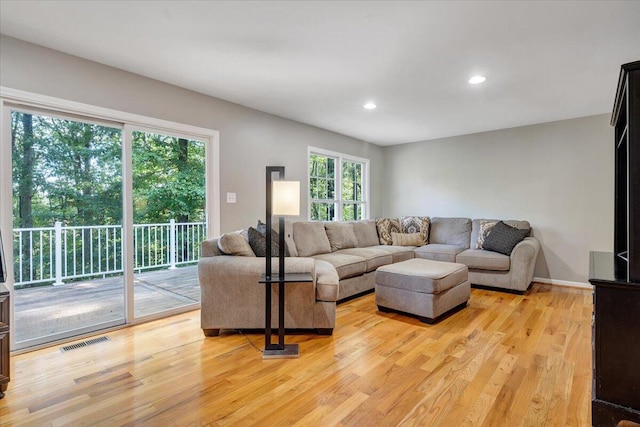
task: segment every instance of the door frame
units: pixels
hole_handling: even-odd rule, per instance
[[[111,329],[115,329],[149,321],[194,309],[193,305],[156,314],[135,318],[133,312],[133,237],[131,233],[133,225],[132,183],[132,157],[131,130],[143,130],[203,141],[205,145],[205,154],[206,170],[205,183],[206,189],[207,237],[212,237],[220,234],[220,149],[219,131],[140,115],[15,89],[0,86],[0,201],[13,199],[12,180],[11,109],[17,108],[49,110],[73,118],[73,116],[87,120],[101,120],[120,123],[123,128],[123,154],[122,158],[123,178],[123,231],[125,238],[125,324]],[[0,203],[0,229],[4,235],[13,235],[13,203]],[[5,285],[13,296],[13,252],[6,242],[12,242],[12,239],[4,239],[5,253],[8,257],[7,262],[7,281]],[[14,312],[13,303],[16,298],[11,298],[10,323],[14,323]],[[15,349],[15,337],[11,331],[10,348]],[[50,345],[44,344],[39,346],[29,347],[26,352]],[[79,335],[65,340],[74,340],[84,335]]]

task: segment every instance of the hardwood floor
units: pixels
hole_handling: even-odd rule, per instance
[[[173,426],[262,425],[330,425],[513,426],[590,426],[592,296],[591,291],[536,284],[526,296],[474,289],[468,307],[433,326],[396,313],[378,313],[371,294],[338,306],[337,326],[332,337],[301,334],[287,336],[287,342],[299,342],[302,355],[297,359],[264,360],[248,340],[262,348],[263,336],[259,334],[242,335],[232,332],[205,339],[199,327],[199,310],[110,333],[110,341],[62,353],[58,346],[12,357],[12,379],[5,398],[0,401],[0,426],[126,425]]]

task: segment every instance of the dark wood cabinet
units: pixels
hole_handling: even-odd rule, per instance
[[[614,228],[614,252],[616,256],[616,276],[620,279],[636,282],[640,282],[640,61],[622,65],[614,105],[611,121],[611,125],[615,127],[615,138],[614,145],[615,149]]]
[[[4,397],[4,393],[7,389],[10,378],[10,372],[9,358],[10,354],[9,319],[9,313],[10,295],[8,290],[0,283],[0,399]]]
[[[620,73],[611,121],[615,129],[614,143],[615,157],[614,174],[614,253],[591,252],[589,280],[594,285],[593,349],[592,425],[616,427],[620,421],[625,420],[640,423],[640,61],[622,65]]]
[[[590,281],[594,286],[593,358],[592,419],[593,426],[617,426],[619,421],[624,420],[640,423],[640,282],[635,283],[617,279],[615,272],[615,257],[614,253],[590,252]]]

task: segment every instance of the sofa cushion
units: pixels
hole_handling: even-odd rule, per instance
[[[393,245],[398,246],[413,246],[415,247],[424,245],[424,236],[421,232],[411,233],[400,233],[392,232],[392,239]]]
[[[373,248],[369,247],[370,248],[358,248],[344,249],[337,252],[340,253],[359,256],[365,258],[366,262],[366,272],[370,272],[376,270],[379,266],[390,264],[393,262],[393,258],[392,254],[382,249]]]
[[[501,221],[500,220],[492,229],[486,238],[483,244],[484,249],[501,253],[506,255],[510,255],[514,247],[528,235],[530,230],[528,229],[518,229],[508,225]]]
[[[413,292],[421,293],[438,294],[454,287],[468,280],[468,270],[467,266],[457,263],[444,263],[421,259],[414,259],[400,263],[384,266],[377,270],[375,276],[375,283],[379,285],[401,289]]]
[[[428,241],[430,222],[429,217],[415,216],[404,216],[400,218],[403,233],[419,233],[422,235],[423,241],[421,244],[417,244],[417,246],[421,246],[427,243]]]
[[[510,268],[510,257],[506,255],[491,251],[476,249],[468,249],[456,255],[456,262],[467,265],[471,269],[476,269],[500,271],[508,271]]]
[[[294,257],[298,257],[297,249],[294,242],[293,237],[293,230],[292,221],[285,219],[285,242],[287,251],[289,256]]]
[[[330,244],[326,234],[324,224],[318,221],[302,221],[292,223],[293,233],[293,238],[297,251],[299,257],[307,257],[331,252]]]
[[[471,220],[467,218],[443,218],[435,217],[431,219],[429,239],[429,243],[442,244],[460,246],[466,249],[470,247]]]
[[[379,238],[379,243],[383,245],[392,245],[392,237],[391,233],[393,232],[402,233],[402,228],[399,219],[395,218],[377,218],[376,221],[376,225]]]
[[[358,244],[353,228],[352,224],[348,222],[325,222],[324,225],[327,237],[330,243],[330,247],[332,252],[342,249],[353,248],[357,246]]]
[[[248,242],[256,257],[266,257],[266,235],[257,230],[256,228],[250,227],[248,231]],[[278,256],[279,252],[279,234],[272,230],[271,243],[271,256]]]
[[[479,234],[480,224],[484,221],[489,221],[497,223],[500,219],[474,219],[472,222],[472,228],[470,242],[470,248],[474,249],[472,248],[481,249],[476,247],[479,238]],[[506,224],[519,229],[530,229],[531,227],[528,221],[520,220],[503,220]]]
[[[238,232],[224,233],[218,240],[218,247],[221,252],[228,255],[254,257],[256,256],[248,241],[248,234],[246,238],[243,234],[243,231]]]
[[[391,254],[393,263],[399,262],[414,258],[414,252],[415,246],[403,246],[383,245],[379,245],[374,248],[383,250],[386,252]]]
[[[456,255],[467,249],[466,247],[443,244],[437,244],[429,243],[431,244],[416,248],[414,251],[416,258],[430,259],[430,260],[450,262],[456,262]]]
[[[359,221],[355,221],[351,222],[357,241],[357,247],[363,247],[376,246],[380,244],[376,226],[375,220],[363,220]]]
[[[339,253],[328,253],[324,254],[313,255],[313,259],[327,261],[333,265],[337,272],[340,280],[364,274],[366,270],[366,262],[365,258],[359,256]]]

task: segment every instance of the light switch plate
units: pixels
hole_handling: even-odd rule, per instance
[[[236,193],[234,192],[227,192],[227,203],[236,203]]]

